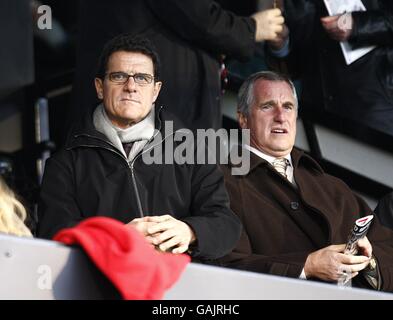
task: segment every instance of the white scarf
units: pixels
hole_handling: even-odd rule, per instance
[[[134,142],[128,156],[128,161],[132,161],[135,157],[143,148],[149,140],[153,137],[155,129],[155,117],[154,104],[149,114],[141,121],[126,129],[122,129],[114,125],[109,119],[102,103],[94,110],[93,121],[96,130],[104,134],[117,149],[127,158],[127,156],[121,143],[127,143]]]

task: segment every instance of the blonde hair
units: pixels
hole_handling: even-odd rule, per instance
[[[25,220],[27,215],[24,206],[16,199],[15,195],[12,190],[8,187],[0,176],[0,232],[1,232],[18,236],[27,236],[31,237],[32,235],[30,231],[26,226],[23,221]]]

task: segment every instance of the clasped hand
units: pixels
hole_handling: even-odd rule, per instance
[[[128,225],[132,225],[144,236],[146,240],[158,250],[166,252],[179,253],[186,252],[191,244],[196,240],[195,235],[193,231],[188,224],[177,219],[170,215],[163,215],[161,216],[145,216],[147,217],[133,219]]]

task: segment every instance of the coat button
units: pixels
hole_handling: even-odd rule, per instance
[[[293,210],[298,210],[299,208],[299,203],[297,202],[291,202],[290,204],[290,208]]]

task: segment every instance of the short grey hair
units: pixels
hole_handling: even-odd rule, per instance
[[[279,82],[280,81],[286,82],[291,88],[296,102],[296,111],[298,108],[298,100],[297,96],[296,89],[292,81],[285,75],[270,71],[262,71],[253,74],[247,78],[241,86],[238,93],[238,112],[239,112],[247,116],[250,112],[250,109],[253,103],[254,97],[254,85],[256,81],[260,80],[275,81]]]

